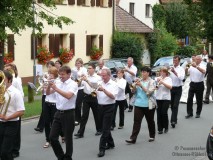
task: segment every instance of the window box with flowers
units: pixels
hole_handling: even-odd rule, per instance
[[[37,49],[37,57],[36,55],[37,59],[37,63],[40,64],[44,65],[45,64],[49,61],[54,57],[54,54],[47,50],[49,49],[45,46],[38,46]]]
[[[59,60],[63,63],[69,63],[72,59],[74,56],[73,50],[72,49],[70,50],[66,48],[60,48],[59,53]]]
[[[13,62],[14,61],[13,54],[14,53],[8,52],[10,53],[5,53],[4,56],[4,64],[8,64]]]
[[[97,48],[95,45],[91,48],[90,57],[92,60],[98,60],[102,57],[103,53],[102,49]]]

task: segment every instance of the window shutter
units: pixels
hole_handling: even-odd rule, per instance
[[[104,3],[103,1],[105,0],[100,0],[100,7],[103,7]]]
[[[72,48],[73,51],[74,56],[75,54],[75,34],[70,34],[70,51]]]
[[[70,5],[74,5],[75,4],[75,0],[68,0],[68,4]]]
[[[0,54],[3,54],[4,52],[4,41],[0,41]]]
[[[82,5],[83,1],[84,0],[77,0],[77,5]]]
[[[33,48],[34,45],[33,42],[33,38],[34,38],[33,34],[31,34],[31,59],[34,59],[34,55],[33,52],[34,54],[33,50],[34,46]],[[37,55],[37,38],[35,35],[35,59]]]
[[[60,34],[55,34],[54,45],[54,55],[55,57],[59,57],[59,52],[60,38]]]
[[[91,47],[91,35],[87,35],[86,38],[86,55],[89,56],[90,55]]]
[[[55,37],[54,34],[49,34],[49,50],[52,54],[53,52],[55,56],[54,47],[54,41]]]
[[[8,34],[8,43],[7,41],[8,45],[8,53],[12,53],[13,54],[13,60],[15,56],[14,55],[15,55],[14,48],[14,43],[15,45],[14,40],[14,35],[12,34]]]
[[[103,52],[103,35],[100,35],[99,38],[99,49],[102,49]]]
[[[95,5],[95,0],[91,0],[91,6],[94,7]]]
[[[41,3],[42,3],[42,0],[39,0],[36,2]]]
[[[113,3],[112,5],[113,1],[114,0],[108,0],[108,7],[112,7]]]
[[[96,6],[100,6],[100,0],[96,0]]]

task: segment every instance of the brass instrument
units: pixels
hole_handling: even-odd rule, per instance
[[[92,92],[91,93],[92,98],[93,97],[97,97],[97,95],[96,91],[99,89],[100,85],[98,85],[98,86],[95,90],[94,87]]]
[[[3,114],[5,116],[7,112],[11,98],[11,95],[6,91],[6,87],[4,82],[5,80],[5,76],[3,72],[4,71],[0,71],[0,114]],[[9,97],[8,101],[7,102],[6,107],[5,104],[6,100],[5,99],[5,93],[7,93]]]
[[[56,81],[54,79],[50,80],[49,80],[44,77],[39,77],[38,80],[39,85],[41,85],[36,89],[36,93],[37,95],[39,91],[45,87],[43,86],[47,86],[49,83],[50,82],[54,83]]]
[[[189,68],[189,67],[193,64],[189,63],[185,66]]]
[[[140,77],[138,77],[135,82],[134,81],[131,85],[130,83],[130,90],[135,90],[136,88],[136,83],[141,82],[142,78]]]

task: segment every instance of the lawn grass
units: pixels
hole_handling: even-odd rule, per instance
[[[41,100],[35,100],[35,101],[31,103],[25,102],[25,113],[23,117],[21,118],[27,118],[35,116],[40,115],[41,111],[41,107],[42,109],[41,104]]]
[[[28,85],[26,84],[27,85],[23,85],[23,89],[24,95],[26,98],[28,95]],[[39,92],[38,93],[37,95],[41,95],[41,91]],[[36,87],[40,86],[38,85],[37,83]],[[35,95],[36,95],[35,91],[34,94]]]

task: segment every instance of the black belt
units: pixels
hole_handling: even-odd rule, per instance
[[[199,82],[194,82],[190,81],[192,82],[190,83],[197,84],[203,83],[203,81]]]
[[[56,105],[56,103],[46,101],[44,102],[50,105]]]
[[[62,114],[65,113],[71,112],[75,110],[73,109],[70,109],[66,110],[57,110],[58,112]]]
[[[103,105],[99,104],[100,107],[105,107],[114,105],[114,103],[112,104],[107,104]]]
[[[182,88],[182,86],[172,86],[172,88]]]

